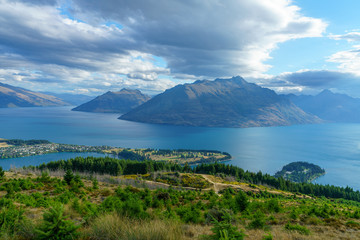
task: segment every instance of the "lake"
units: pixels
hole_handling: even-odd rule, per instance
[[[360,191],[360,124],[339,124],[298,125],[283,127],[249,128],[242,129],[238,128],[214,128],[174,126],[138,123],[118,120],[119,114],[110,114],[75,112],[70,111],[71,107],[47,108],[9,108],[0,109],[0,138],[39,139],[45,139],[58,143],[62,143],[86,145],[107,145],[120,147],[177,149],[181,148],[217,150],[229,152],[233,157],[230,163],[250,171],[260,171],[273,174],[287,164],[296,161],[306,161],[319,165],[327,171],[326,175],[316,180],[317,183],[341,186],[349,186]],[[33,161],[29,158],[0,160],[0,166],[7,167],[19,160],[20,165],[33,165],[42,161],[55,160],[59,158],[67,158],[63,153],[38,156]]]

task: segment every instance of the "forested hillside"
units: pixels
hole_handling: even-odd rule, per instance
[[[201,164],[194,168],[166,162],[121,160],[109,158],[78,158],[65,161],[58,161],[24,169],[14,169],[9,172],[0,171],[0,238],[5,239],[163,239],[323,239],[360,239],[360,193],[349,188],[295,183],[260,173],[252,173],[234,166],[216,163],[212,164]],[[309,190],[311,194],[305,194]]]

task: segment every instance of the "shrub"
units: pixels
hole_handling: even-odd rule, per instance
[[[294,220],[298,219],[299,215],[298,211],[297,211],[294,207],[290,213],[289,217],[293,220]]]
[[[201,216],[201,211],[193,206],[180,206],[176,211],[179,216],[180,216],[181,220],[185,222],[186,223],[191,223],[189,222],[195,223],[199,223],[204,221],[204,220]]]
[[[243,211],[248,207],[249,203],[247,195],[242,191],[239,191],[235,198],[236,205],[239,211]]]
[[[273,237],[271,233],[267,233],[269,234],[263,236],[262,240],[273,240]]]
[[[0,165],[0,179],[2,179],[4,177],[5,173],[3,170],[3,169]]]
[[[94,190],[99,189],[98,182],[97,178],[95,176],[92,180],[92,187]]]
[[[0,215],[0,232],[7,232],[12,234],[15,230],[15,228],[19,222],[20,223],[23,219],[23,215],[24,211],[22,209],[18,209],[13,206],[9,205],[9,207],[5,207],[1,208]]]
[[[80,226],[76,226],[72,221],[66,220],[66,216],[63,215],[64,209],[62,205],[55,205],[43,214],[43,223],[40,227],[36,229],[37,235],[37,239],[44,239],[55,240],[62,239],[67,240],[67,239],[71,240],[76,238],[78,234],[75,230]]]
[[[267,210],[270,212],[276,212],[276,213],[280,212],[281,208],[277,199],[273,199],[269,200],[266,204]]]
[[[122,208],[121,213],[129,217],[136,218],[147,218],[148,216],[148,215],[144,210],[143,202],[138,199],[130,199],[126,201],[125,201]]]
[[[221,221],[217,221],[214,217],[213,222],[214,225],[212,229],[213,235],[208,236],[204,236],[204,239],[213,240],[240,240],[244,239],[245,235],[242,231],[237,230],[237,229],[232,223],[232,218],[230,214],[224,211],[223,214],[223,220]]]
[[[28,240],[35,239],[33,240],[37,239],[37,235],[36,228],[35,224],[32,221],[28,220],[24,220],[19,224],[18,225],[16,231],[16,235],[20,237],[18,239],[26,239]],[[18,238],[14,238],[16,239]]]
[[[64,176],[64,180],[69,186],[71,182],[74,178],[73,172],[69,169],[68,169],[65,174]]]
[[[265,217],[263,213],[259,211],[254,214],[254,219],[249,223],[248,227],[251,229],[264,229],[266,221],[265,222]]]
[[[293,224],[288,223],[285,225],[285,229],[291,231],[296,231],[300,233],[300,234],[309,235],[310,233],[310,231],[304,226],[302,226],[298,224],[293,225]]]
[[[356,229],[360,229],[360,223],[359,223],[351,220],[347,222],[344,224],[348,227]]]

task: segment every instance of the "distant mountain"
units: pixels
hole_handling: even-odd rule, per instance
[[[315,123],[320,122],[318,118],[306,113],[296,106],[290,101],[284,97],[278,95],[272,90],[247,82],[242,77],[234,77],[230,79],[217,79],[213,81],[202,80],[191,84],[178,85],[160,94],[133,110],[121,116],[120,119],[141,122],[178,125],[221,127],[246,127],[269,126]]]
[[[70,105],[57,97],[41,93],[35,92],[25,89],[19,87],[15,87],[7,84],[0,83],[0,108],[19,107],[29,107],[52,106],[63,106]]]
[[[360,122],[360,98],[353,98],[345,94],[334,93],[329,90],[325,90],[315,96],[307,95],[303,95],[297,96],[292,94],[287,97],[305,111],[316,115],[325,120],[337,122]]]
[[[297,96],[293,94],[287,95],[287,97],[306,112],[313,114],[325,120],[336,122],[360,122],[360,98],[353,98],[347,95],[343,94],[334,93],[329,90],[325,90],[315,96],[307,95],[303,95]]]
[[[73,105],[77,105],[76,106],[87,102],[93,99],[93,97],[91,96],[86,95],[82,94],[78,94],[62,93],[42,92],[45,94],[51,95],[61,99]]]
[[[110,91],[100,96],[96,97],[96,98],[73,109],[73,111],[95,112],[110,113],[125,113],[147,101],[151,98],[150,97],[141,93],[139,90],[130,90],[125,88],[118,92],[112,92]]]

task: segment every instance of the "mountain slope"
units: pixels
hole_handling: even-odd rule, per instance
[[[56,97],[49,95],[31,91],[26,89],[21,88],[12,86],[7,84],[0,83],[0,107],[4,108],[13,107],[29,107],[52,106],[64,106],[68,104],[62,100]]]
[[[337,122],[360,122],[360,98],[353,98],[347,95],[343,94],[334,93],[328,90],[325,90],[315,96],[307,95],[303,95],[297,96],[292,94],[287,96],[288,98],[305,111],[315,115],[325,120]]]
[[[151,98],[148,96],[143,94],[138,90],[125,89],[125,88],[118,92],[112,92],[110,91],[100,96],[96,97],[96,98],[73,109],[73,111],[95,112],[110,113],[125,113],[145,102]]]
[[[230,79],[217,79],[213,81],[197,81],[191,84],[178,85],[153,98],[139,107],[120,117],[120,119],[142,122],[166,124],[179,125],[221,127],[243,127],[272,126],[298,124],[312,123],[319,122],[319,119],[304,112],[287,99],[278,95],[270,89],[262,88],[255,84],[249,83],[240,77],[234,77]]]

